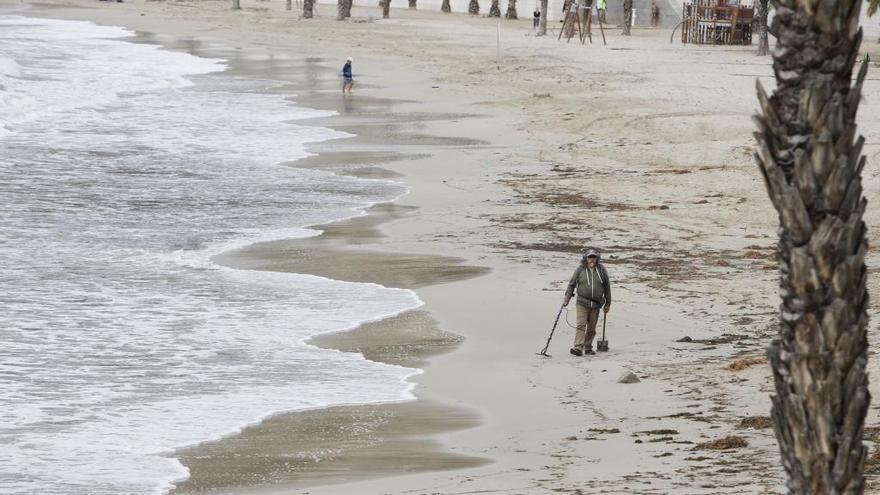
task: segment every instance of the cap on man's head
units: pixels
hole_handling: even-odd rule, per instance
[[[600,256],[598,252],[598,251],[593,248],[588,248],[584,250],[583,255],[583,259],[585,260],[590,257],[594,257],[598,258]]]
[[[348,57],[347,60],[347,62],[353,62],[353,61],[352,57]]]

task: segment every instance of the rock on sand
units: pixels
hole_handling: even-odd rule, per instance
[[[627,371],[622,374],[618,380],[618,383],[628,384],[637,383],[641,381],[637,375],[631,371]]]

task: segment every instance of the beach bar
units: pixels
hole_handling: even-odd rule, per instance
[[[721,2],[714,0],[695,0],[683,4],[681,29],[682,43],[704,44],[741,45],[750,45],[752,41],[752,24],[754,17],[754,6],[740,0],[730,3]]]

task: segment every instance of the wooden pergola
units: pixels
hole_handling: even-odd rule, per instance
[[[681,28],[682,43],[703,44],[750,45],[752,41],[752,24],[754,17],[754,6],[742,4],[742,0],[738,0],[734,3],[726,3],[722,0],[694,0],[683,5]]]

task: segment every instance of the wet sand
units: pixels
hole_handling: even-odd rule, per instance
[[[437,442],[429,439],[431,435],[477,426],[479,420],[472,412],[424,400],[400,404],[339,407],[282,415],[265,420],[258,426],[248,428],[237,435],[221,442],[206,444],[179,452],[177,457],[192,471],[192,476],[171,493],[178,494],[205,493],[228,493],[236,489],[246,488],[253,493],[272,493],[282,489],[289,493],[316,485],[327,485],[367,478],[380,477],[431,470],[451,470],[476,466],[486,463],[486,459],[445,452]]]
[[[371,207],[366,216],[326,225],[312,226],[323,233],[319,236],[307,239],[284,240],[261,243],[213,257],[214,262],[234,268],[302,273],[353,282],[375,283],[388,287],[414,289],[434,284],[462,280],[488,272],[487,268],[462,264],[465,260],[459,258],[431,255],[384,252],[361,247],[365,245],[375,245],[383,235],[377,227],[383,223],[412,214],[416,208],[387,203]]]
[[[433,438],[437,435],[480,425],[480,415],[470,408],[422,398],[414,402],[346,406],[279,414],[226,439],[181,450],[176,455],[191,473],[172,493],[225,493],[232,489],[257,487],[293,489],[424,471],[448,470],[479,466],[491,462],[488,458],[452,453]],[[463,280],[487,273],[488,268],[466,264],[461,258],[375,249],[385,236],[380,225],[416,214],[418,207],[382,202],[369,208],[364,216],[310,228],[322,231],[317,237],[259,243],[215,256],[213,262],[236,269],[293,272],[348,281],[411,289]],[[406,126],[429,119],[462,119],[465,115],[435,115],[394,112],[399,102],[390,99],[364,97],[340,103],[337,95],[323,89],[328,80],[315,76],[323,59],[311,58],[301,65],[298,61],[279,62],[271,68],[252,66],[258,56],[236,58],[229,73],[257,77],[282,69],[298,75],[283,89],[310,107],[338,111],[339,116],[298,121],[303,124],[326,126],[355,135],[351,138],[319,143],[307,147],[312,156],[285,165],[369,178],[390,179],[404,176],[378,165],[407,160],[431,160],[436,149],[485,144],[474,139],[433,136],[408,132]],[[440,328],[428,310],[417,310],[361,326],[355,330],[318,336],[308,341],[312,345],[361,354],[371,360],[421,369],[429,365],[429,357],[455,350],[462,337]],[[229,57],[228,53],[215,47],[210,50],[196,50],[194,55]]]

